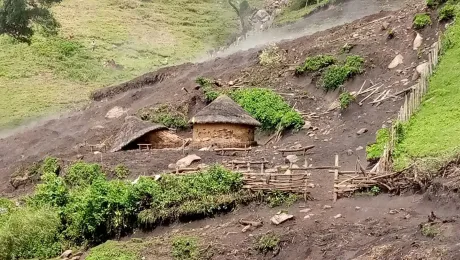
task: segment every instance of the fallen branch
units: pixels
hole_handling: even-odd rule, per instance
[[[376,90],[374,90],[367,96],[359,102],[359,105],[362,106],[364,101],[368,99],[370,97],[376,92],[380,89],[381,86],[378,87],[374,89]]]

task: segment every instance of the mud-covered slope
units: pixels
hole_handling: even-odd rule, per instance
[[[189,63],[152,72],[121,85],[105,89],[93,95],[96,100],[86,108],[4,136],[0,141],[0,192],[5,193],[15,192],[9,183],[10,175],[20,167],[41,159],[48,155],[56,156],[65,160],[75,160],[81,157],[85,160],[101,162],[101,155],[92,154],[87,144],[109,143],[112,136],[116,134],[122,123],[123,117],[111,119],[105,117],[106,113],[116,105],[127,109],[127,114],[135,114],[140,108],[165,103],[188,103],[191,115],[204,106],[202,91],[196,88],[195,80],[199,75],[217,79],[223,82],[238,79],[249,87],[253,86],[272,88],[286,97],[295,108],[307,115],[315,112],[314,116],[305,116],[317,130],[305,130],[295,133],[287,133],[275,147],[286,147],[292,145],[296,142],[306,145],[316,144],[315,152],[308,156],[312,164],[332,164],[334,153],[339,153],[344,167],[354,165],[356,154],[365,159],[365,150],[355,151],[357,147],[366,145],[374,140],[376,131],[388,120],[392,118],[402,102],[400,98],[391,99],[378,106],[373,106],[367,101],[361,106],[354,104],[346,112],[334,111],[328,112],[328,108],[338,95],[337,91],[327,93],[316,87],[316,78],[309,76],[295,77],[292,70],[309,55],[328,53],[339,56],[342,48],[346,43],[355,45],[350,54],[362,55],[366,60],[365,73],[346,83],[345,87],[350,91],[357,91],[366,80],[366,86],[381,83],[384,89],[391,89],[393,94],[409,86],[415,66],[424,60],[425,53],[411,50],[415,33],[411,26],[413,14],[422,9],[420,6],[409,6],[397,12],[382,12],[323,32],[277,44],[286,54],[282,64],[272,67],[265,67],[258,64],[259,49],[254,49],[198,64]],[[134,179],[139,174],[151,174],[167,169],[167,165],[176,161],[182,156],[182,151],[156,151],[142,152],[131,151],[116,153],[102,153],[102,163],[111,166],[122,163],[130,168]],[[272,145],[256,148],[249,156],[255,158],[271,158],[273,164],[283,163],[282,155],[274,154]],[[437,24],[420,32],[425,39],[424,46],[430,46],[436,38]],[[217,157],[214,153],[193,151],[200,155],[205,163],[221,162],[225,158]],[[396,54],[404,55],[404,63],[391,71],[387,67]],[[314,181],[324,186],[331,185],[328,174],[313,177]],[[387,31],[381,28],[385,22],[397,33],[395,39],[387,40]],[[312,192],[317,196],[327,196],[327,189]],[[369,132],[360,136],[356,135],[356,131],[362,128],[367,128]],[[353,158],[346,155],[350,148],[354,153]],[[261,136],[258,141],[263,141],[267,137]],[[191,136],[190,132],[185,132],[183,136]]]

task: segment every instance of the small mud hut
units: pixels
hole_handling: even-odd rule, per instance
[[[182,146],[183,142],[179,136],[169,132],[167,127],[159,124],[153,124],[142,120],[133,116],[128,116],[114,140],[112,147],[111,152],[116,152],[122,150],[130,150],[139,149],[140,145],[144,145],[151,149],[173,148]]]
[[[242,147],[255,145],[254,134],[256,127],[261,125],[258,121],[249,115],[245,110],[226,95],[221,95],[211,103],[196,114],[189,122],[189,123],[193,124],[193,146],[205,147],[213,145],[220,147]]]

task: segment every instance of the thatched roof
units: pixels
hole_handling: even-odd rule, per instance
[[[259,126],[262,124],[252,117],[240,106],[230,98],[225,95],[221,95],[211,103],[196,114],[189,122],[193,124],[200,123],[198,124],[215,123],[225,123],[245,125],[255,126]]]
[[[136,117],[132,116],[125,117],[125,121],[116,137],[112,146],[111,152],[116,152],[121,150],[132,142],[146,134],[154,131],[166,129],[168,128],[164,126],[159,124],[153,124],[142,120]]]

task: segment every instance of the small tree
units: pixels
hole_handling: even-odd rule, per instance
[[[230,5],[235,11],[239,18],[241,25],[242,29],[242,33],[245,34],[249,31],[250,31],[251,27],[249,20],[250,15],[252,10],[247,0],[227,0]]]
[[[49,9],[53,4],[61,2],[63,0],[0,0],[0,34],[6,34],[20,41],[30,43],[30,39],[33,34],[32,24],[36,24],[43,28],[45,32],[55,34],[59,24],[55,19]]]

